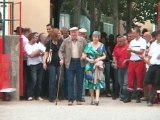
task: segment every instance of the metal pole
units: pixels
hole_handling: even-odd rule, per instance
[[[3,42],[4,40],[3,45],[3,52],[4,54],[5,44],[5,4],[6,6],[5,0],[3,0]]]
[[[14,3],[12,1],[12,20],[14,20]],[[13,34],[14,25],[14,21],[12,21],[12,28],[11,33]]]
[[[158,30],[160,30],[160,0],[158,0]]]

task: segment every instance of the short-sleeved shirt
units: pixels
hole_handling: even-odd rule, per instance
[[[40,56],[31,58],[31,57],[28,56],[30,55],[34,52],[38,50],[39,50],[38,44],[36,43],[32,45],[28,43],[25,45],[25,49],[27,56],[27,64],[28,66],[32,65],[36,65],[40,63],[41,63],[41,57]]]
[[[54,66],[60,66],[60,59],[58,53],[60,46],[61,45],[63,40],[60,39],[57,44],[57,45],[52,42],[50,41],[52,40],[48,41],[48,43],[46,45],[46,52],[49,52],[51,48],[52,50],[52,60],[50,64]]]
[[[157,59],[157,58],[160,54],[160,43],[156,43],[158,42],[156,41],[152,43],[149,51],[148,55],[152,57],[151,58],[150,61],[151,65],[160,65],[160,60]]]
[[[39,41],[38,46],[41,51],[43,51],[43,54],[46,50],[45,44],[44,46],[41,42],[40,42]],[[41,62],[43,62],[43,56],[41,56]]]
[[[118,45],[116,45],[113,52],[113,56],[117,59],[117,67],[120,68],[124,68],[127,67],[123,65],[123,62],[127,59],[129,59],[129,56],[127,50],[129,46],[128,45],[127,43],[124,47],[122,47]]]
[[[140,51],[142,49],[144,49],[145,50],[147,45],[146,44],[145,38],[144,40],[141,36],[138,40],[135,39],[130,42],[129,48],[133,49],[131,50]],[[131,51],[131,55],[130,60],[136,61],[141,60],[141,59],[138,54],[136,54],[132,52]]]

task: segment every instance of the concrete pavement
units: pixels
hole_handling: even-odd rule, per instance
[[[100,105],[98,106],[91,106],[89,97],[86,97],[86,101],[84,104],[80,106],[76,105],[76,101],[73,106],[69,106],[67,105],[67,101],[60,101],[57,106],[53,103],[48,102],[48,100],[40,101],[35,101],[37,100],[31,101],[18,101],[6,102],[0,101],[0,120],[160,120],[160,104],[157,104],[152,107],[148,107],[146,106],[146,102],[144,102],[137,104],[134,100],[130,103],[125,104],[118,100],[112,100],[111,98],[101,97],[100,100]]]

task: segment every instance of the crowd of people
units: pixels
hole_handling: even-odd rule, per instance
[[[151,33],[145,28],[142,32],[137,26],[124,35],[117,35],[115,38],[113,34],[108,36],[105,32],[94,31],[88,41],[87,36],[87,30],[84,28],[78,29],[78,27],[73,27],[69,29],[65,28],[54,28],[51,24],[47,24],[46,27],[48,34],[42,33],[32,32],[30,28],[23,28],[19,27],[15,30],[16,34],[22,33],[21,37],[23,41],[24,55],[24,91],[24,96],[29,101],[34,99],[39,100],[46,98],[51,102],[55,102],[57,93],[59,93],[58,99],[68,99],[68,105],[73,105],[74,101],[76,101],[78,105],[82,105],[82,102],[85,102],[85,97],[88,92],[91,97],[90,104],[98,106],[100,94],[106,95],[106,97],[110,97],[114,100],[118,99],[124,103],[131,102],[132,98],[136,100],[136,103],[140,103],[142,100],[147,101],[147,106],[152,106],[155,102],[155,97],[160,86],[160,31],[156,31]]]

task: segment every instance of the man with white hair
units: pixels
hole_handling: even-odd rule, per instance
[[[59,55],[61,62],[60,60],[61,67],[65,62],[65,66],[67,71],[68,91],[68,105],[73,105],[74,100],[76,100],[78,105],[81,105],[82,96],[83,80],[83,69],[85,65],[85,58],[82,57],[83,51],[86,44],[85,40],[81,37],[78,36],[78,28],[76,27],[72,27],[70,30],[70,36],[64,40],[59,50]],[[76,98],[74,98],[74,93],[75,89],[74,84],[74,79],[76,76]]]

